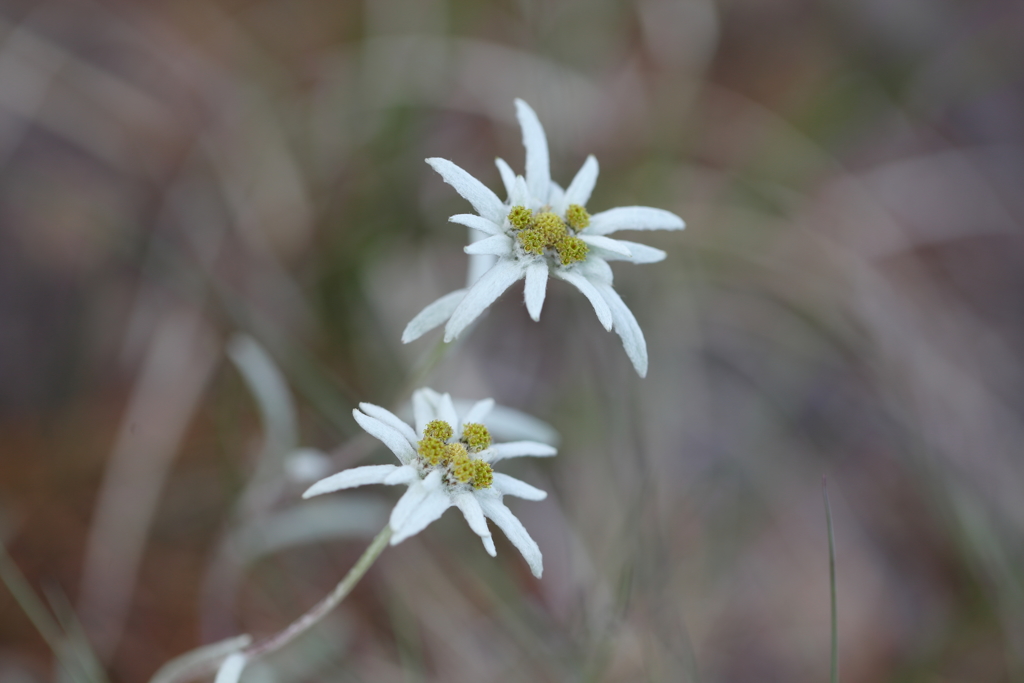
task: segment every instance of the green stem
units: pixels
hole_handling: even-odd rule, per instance
[[[393,533],[390,525],[386,525],[374,539],[370,545],[344,578],[337,584],[335,588],[308,611],[283,630],[246,648],[243,653],[249,660],[271,653],[286,645],[320,621],[346,597],[387,546]]]
[[[825,476],[823,479],[823,493],[826,515],[827,529],[828,533],[830,584],[831,610],[831,658],[830,683],[838,683],[838,630],[837,607],[836,572],[834,537],[831,513]]]

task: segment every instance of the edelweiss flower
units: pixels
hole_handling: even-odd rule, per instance
[[[498,260],[468,288],[449,293],[428,306],[407,325],[402,340],[408,343],[447,320],[444,341],[451,342],[512,284],[525,277],[525,302],[531,318],[539,321],[549,275],[570,282],[588,298],[605,330],[616,330],[628,355],[641,378],[647,374],[647,353],[645,339],[634,316],[612,287],[612,273],[607,261],[624,260],[636,263],[652,263],[665,259],[665,252],[642,244],[607,237],[618,230],[683,229],[684,223],[677,215],[661,209],[633,206],[616,208],[590,215],[585,208],[598,176],[598,162],[590,155],[565,191],[551,180],[546,136],[535,112],[523,100],[515,100],[526,153],[526,176],[517,176],[501,158],[496,161],[508,198],[504,203],[476,178],[446,159],[430,158],[426,160],[479,214],[458,214],[448,219],[488,235],[464,248],[471,255],[494,255]]]
[[[367,484],[404,484],[409,487],[393,509],[390,518],[392,546],[421,531],[453,505],[460,509],[471,529],[480,536],[488,553],[494,557],[496,549],[485,518],[492,519],[522,554],[534,575],[540,578],[542,571],[542,558],[539,548],[520,522],[502,502],[504,494],[531,500],[543,500],[547,493],[512,477],[492,470],[492,465],[503,459],[522,456],[553,456],[557,451],[547,444],[531,441],[492,443],[490,434],[483,422],[494,406],[493,399],[478,400],[460,419],[450,396],[424,387],[413,394],[415,429],[384,408],[363,402],[352,414],[363,429],[382,442],[398,457],[402,465],[374,465],[352,468],[320,480],[303,493],[304,498]]]

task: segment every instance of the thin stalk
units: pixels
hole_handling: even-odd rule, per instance
[[[830,589],[831,603],[831,656],[830,683],[838,683],[838,631],[837,608],[836,571],[834,538],[832,520],[826,480],[823,475],[823,493],[826,515],[829,550]]]
[[[283,630],[246,648],[242,653],[250,660],[270,653],[279,649],[292,641],[321,620],[346,597],[387,546],[393,533],[390,525],[386,525],[378,534],[357,562],[331,592],[304,614]]]
[[[306,612],[283,630],[236,652],[241,653],[248,662],[271,653],[290,643],[320,621],[338,605],[350,592],[387,546],[393,533],[390,525],[386,525],[377,535],[356,563],[334,589]],[[193,665],[187,666],[163,679],[163,683],[181,683],[214,673],[225,659],[222,655],[211,660],[204,660]]]

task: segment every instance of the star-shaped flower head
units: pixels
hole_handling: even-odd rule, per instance
[[[618,332],[628,356],[641,377],[646,375],[648,362],[645,338],[635,318],[614,289],[610,261],[623,260],[638,264],[658,262],[667,256],[664,251],[633,242],[615,239],[607,236],[619,230],[679,230],[685,225],[681,218],[665,210],[640,206],[619,207],[591,215],[585,210],[598,175],[598,162],[590,155],[565,191],[551,180],[547,140],[536,113],[522,100],[515,101],[526,153],[525,177],[516,175],[500,157],[496,161],[508,198],[504,202],[482,183],[450,161],[435,157],[426,160],[478,213],[454,215],[448,219],[488,235],[464,248],[471,255],[494,255],[498,260],[469,288],[449,293],[428,306],[405,327],[403,342],[411,341],[446,321],[445,342],[451,342],[512,284],[525,277],[525,301],[530,317],[539,321],[549,275],[570,282],[588,298],[604,328]]]
[[[547,493],[510,476],[493,471],[493,465],[503,459],[522,456],[554,456],[557,449],[536,441],[493,443],[485,422],[495,405],[491,398],[476,402],[460,417],[450,396],[423,387],[413,394],[414,428],[386,409],[364,402],[352,414],[363,429],[386,445],[399,459],[401,465],[374,465],[351,468],[318,481],[303,494],[304,498],[367,484],[407,485],[408,489],[393,509],[390,518],[392,546],[423,530],[452,506],[459,507],[472,531],[480,536],[488,553],[494,557],[496,550],[486,519],[491,519],[523,555],[533,574],[539,578],[542,572],[542,557],[539,548],[520,522],[503,503],[503,495],[509,495],[531,500],[543,500]]]

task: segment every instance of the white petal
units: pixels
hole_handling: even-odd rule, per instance
[[[470,255],[468,262],[466,285],[468,289],[474,284],[497,263],[498,257],[491,255]]]
[[[495,405],[495,401],[491,398],[487,398],[477,402],[467,411],[462,419],[462,424],[473,423],[482,423],[483,419],[491,412]]]
[[[615,291],[610,285],[599,284],[598,288],[612,310],[615,331],[619,334],[626,352],[640,377],[645,377],[648,365],[648,359],[645,338],[634,316]]]
[[[440,394],[429,388],[425,387],[414,391],[412,398],[413,410],[414,414],[415,430],[418,435],[422,435],[427,423],[437,418],[437,412],[436,405],[440,398]]]
[[[492,486],[499,492],[504,495],[509,495],[528,500],[538,501],[546,498],[548,493],[513,477],[502,473],[494,473]]]
[[[477,282],[469,291],[453,312],[445,330],[445,342],[452,341],[510,286],[524,276],[523,267],[519,262],[506,259],[502,259]]]
[[[543,570],[542,556],[536,543],[530,536],[521,523],[501,501],[499,494],[486,495],[483,491],[477,494],[477,498],[485,515],[496,523],[510,541],[522,554],[535,577],[540,578]]]
[[[543,260],[539,260],[528,266],[525,273],[525,279],[524,298],[528,313],[534,321],[539,321],[540,316],[546,293],[546,287],[549,271],[547,263]]]
[[[449,160],[438,158],[429,158],[425,161],[449,184],[464,198],[471,203],[474,208],[481,216],[498,224],[503,220],[505,213],[504,204],[493,192],[470,174]]]
[[[406,465],[400,467],[390,474],[385,477],[381,483],[385,485],[411,485],[420,479],[420,475],[416,467],[412,465]]]
[[[299,448],[289,453],[284,460],[283,468],[288,477],[296,483],[309,483],[321,479],[331,468],[331,459],[327,454],[317,449],[309,448]]]
[[[450,394],[444,393],[440,398],[436,405],[436,409],[437,419],[441,420],[449,424],[453,428],[455,435],[460,433],[460,426],[457,411],[456,411]]]
[[[604,284],[611,285],[613,282],[613,274],[611,269],[606,260],[599,255],[595,254],[588,254],[586,260],[576,265],[576,271],[583,275],[594,284]]]
[[[442,475],[440,470],[433,470],[423,479],[412,484],[399,500],[391,514],[389,523],[394,533],[398,534],[409,520],[410,516],[427,497],[432,492],[440,488]],[[391,544],[395,544],[394,537]]]
[[[399,459],[404,465],[409,462],[417,455],[414,448],[401,432],[379,420],[354,409],[353,416],[361,427],[370,434],[385,444]]]
[[[398,417],[390,411],[382,407],[369,403],[363,402],[359,404],[359,409],[366,414],[382,422],[400,432],[410,443],[414,447],[419,438],[412,427]]]
[[[589,155],[565,192],[564,200],[565,208],[572,204],[585,206],[589,200],[598,176],[598,163],[594,155]],[[560,213],[564,213],[564,207]]]
[[[555,182],[551,180],[548,198],[546,203],[552,206],[552,210],[556,213],[563,215],[566,207],[565,196],[565,190]]]
[[[459,289],[441,297],[426,307],[409,322],[402,335],[402,343],[408,343],[418,338],[428,331],[440,325],[448,319],[465,296],[467,289]]]
[[[395,531],[389,543],[394,545],[418,533],[440,517],[453,503],[449,495],[443,489],[439,488],[431,491],[410,514],[399,530]]]
[[[228,656],[219,667],[214,683],[238,683],[243,670],[247,662],[247,657],[243,654],[237,652]]]
[[[525,180],[522,176],[517,176],[509,200],[510,206],[524,206],[528,208],[535,209],[543,204],[538,200],[531,200],[530,193]]]
[[[618,244],[626,246],[632,254],[628,257],[602,249],[598,247],[592,251],[592,254],[608,261],[627,261],[636,264],[645,264],[658,262],[665,259],[667,255],[665,251],[646,245],[624,240],[616,240]],[[592,260],[589,255],[587,261]]]
[[[485,255],[508,256],[512,251],[513,240],[509,237],[503,234],[497,234],[486,238],[482,239],[464,247],[464,252],[473,255]]]
[[[625,243],[615,239],[603,236],[595,235],[588,235],[584,233],[578,236],[590,246],[595,247],[627,257],[627,258],[632,256],[631,252]]]
[[[557,449],[547,444],[533,441],[517,441],[494,444],[480,454],[481,458],[492,464],[504,459],[526,456],[545,457],[557,455]]]
[[[496,158],[495,162],[501,176],[502,181],[506,191],[506,197],[511,197],[515,180],[515,174],[509,165],[501,158]]]
[[[550,177],[549,155],[546,137],[542,126],[535,112],[527,103],[520,99],[515,99],[518,120],[522,129],[523,142],[526,152],[525,177],[532,196],[543,203],[547,203],[549,191]]]
[[[556,269],[555,276],[573,285],[589,299],[599,320],[606,330],[610,330],[613,322],[612,314],[609,306],[591,281],[583,275],[573,270]]]
[[[487,419],[487,426],[493,438],[501,441],[510,440],[525,440],[536,441],[547,444],[556,445],[559,441],[559,434],[552,426],[541,420],[514,409],[497,405]]]
[[[471,530],[481,538],[486,550],[493,558],[496,554],[496,549],[484,515],[479,503],[474,495],[468,492],[461,492],[452,497],[453,502],[463,514]]]
[[[449,217],[449,222],[464,225],[474,230],[491,235],[495,235],[504,234],[500,222],[496,223],[484,217],[473,214],[457,214]]]
[[[685,225],[684,221],[676,215],[668,211],[650,207],[631,206],[615,208],[595,214],[591,218],[587,233],[594,235],[606,235],[619,230],[650,230],[661,229],[672,230],[683,229]]]
[[[412,469],[406,466],[386,465],[372,465],[348,469],[320,480],[308,488],[303,494],[303,498],[307,498],[344,489],[371,484],[382,484],[388,476],[398,470]]]

